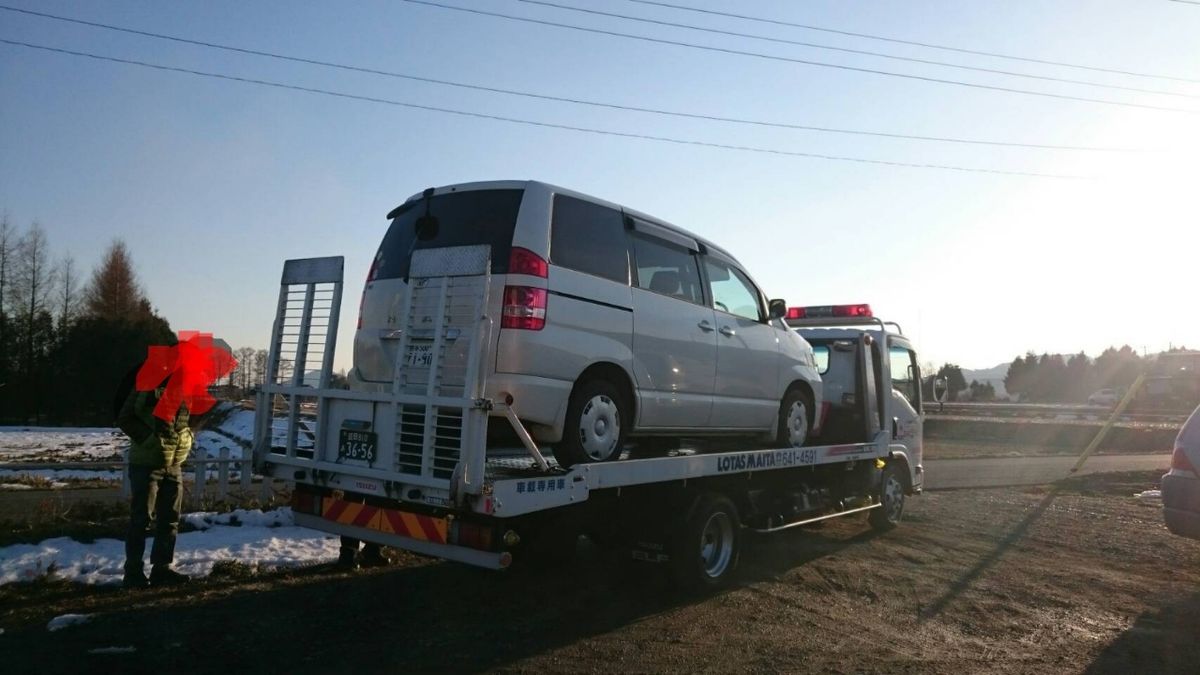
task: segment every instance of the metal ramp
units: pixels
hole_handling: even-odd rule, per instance
[[[409,282],[401,304],[401,328],[391,330],[383,337],[399,341],[393,356],[392,394],[398,398],[392,409],[396,421],[394,469],[400,473],[449,480],[463,455],[464,416],[471,414],[460,405],[405,404],[398,402],[400,395],[423,395],[427,402],[449,396],[479,400],[484,391],[482,354],[487,354],[491,336],[491,320],[482,319],[490,287],[490,246],[465,246],[414,251],[411,261]],[[473,422],[480,439],[486,438],[486,412],[476,408]]]
[[[486,425],[492,403],[483,397],[486,365],[493,324],[485,312],[490,286],[490,246],[469,246],[416,250],[411,256],[410,275],[396,325],[380,336],[394,346],[392,386],[365,392],[329,388],[342,290],[342,257],[286,261],[265,382],[259,394],[254,446],[256,463],[271,466],[277,475],[394,497],[416,489],[453,501],[482,493],[486,475]]]

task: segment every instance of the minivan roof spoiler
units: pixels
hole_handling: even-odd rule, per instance
[[[389,211],[385,218],[388,220],[392,220],[400,213],[403,208],[413,201],[409,200]],[[422,198],[428,198],[432,196],[435,190],[434,186],[425,189],[422,193]]]

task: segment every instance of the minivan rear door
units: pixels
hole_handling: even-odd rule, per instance
[[[359,323],[354,342],[354,364],[357,376],[367,383],[391,383],[404,320],[404,299],[408,285],[410,261],[414,250],[484,244],[491,247],[491,274],[506,274],[508,267],[513,235],[524,190],[519,189],[479,189],[432,194],[407,202],[392,213],[393,220],[372,264],[363,294]],[[415,330],[408,340],[407,354],[401,356],[412,373],[411,384],[419,386],[431,338]],[[455,339],[452,333],[442,363],[442,367],[466,369],[468,338]],[[474,324],[474,304],[465,298],[461,305],[447,308],[448,312],[463,312],[466,326]],[[414,306],[411,311],[434,315],[434,307]]]
[[[633,334],[634,370],[641,401],[638,427],[644,429],[667,428],[674,429],[703,428],[709,425],[717,358],[717,333],[713,310],[707,305],[698,266],[698,247],[693,239],[651,223],[634,218],[633,244],[636,271],[632,292],[634,329]]]

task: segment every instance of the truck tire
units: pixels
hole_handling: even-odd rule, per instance
[[[799,388],[792,388],[786,394],[781,403],[778,417],[776,434],[774,439],[776,447],[800,447],[806,444],[811,432],[812,423],[814,418],[813,403],[807,392]]]
[[[674,579],[679,586],[686,589],[713,589],[727,584],[734,574],[740,557],[741,527],[737,509],[733,502],[725,496],[714,493],[705,493],[697,498],[682,526],[672,539],[670,554],[670,562]]]
[[[879,490],[877,497],[881,506],[869,511],[868,521],[873,528],[878,531],[887,531],[895,528],[902,518],[905,501],[905,492],[904,481],[898,470],[896,464],[889,462],[883,470]]]
[[[624,399],[616,386],[605,379],[588,379],[576,386],[570,397],[561,441],[554,449],[555,458],[562,467],[568,468],[576,464],[612,461],[619,458],[624,447],[631,420]]]

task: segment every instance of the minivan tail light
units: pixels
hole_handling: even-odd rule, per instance
[[[363,322],[363,311],[365,303],[366,286],[373,282],[376,276],[381,256],[378,253],[373,260],[369,269],[363,291],[360,297],[360,302],[357,323],[357,329],[361,329]]]
[[[1182,445],[1176,445],[1173,452],[1170,468],[1174,470],[1188,471],[1194,474],[1197,473],[1195,468],[1190,461],[1187,456]]]
[[[533,330],[541,330],[545,325],[548,293],[546,289],[522,286],[506,286],[504,290],[501,324],[502,328]]]
[[[547,261],[531,251],[518,247],[513,247],[510,254],[508,274],[521,274],[543,278],[548,278],[548,265]]]

